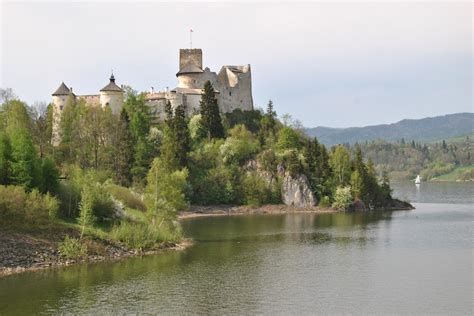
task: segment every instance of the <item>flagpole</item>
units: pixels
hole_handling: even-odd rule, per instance
[[[192,50],[192,35],[193,31],[194,30],[190,29],[190,47]]]

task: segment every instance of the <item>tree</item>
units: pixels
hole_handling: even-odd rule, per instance
[[[300,149],[302,145],[301,138],[300,134],[293,129],[289,127],[285,127],[280,130],[278,137],[277,145],[278,149],[283,150],[294,149],[298,150]]]
[[[184,209],[188,206],[185,197],[185,192],[187,185],[188,172],[186,168],[176,171],[171,171],[165,167],[165,165],[159,158],[155,158],[153,161],[147,176],[147,185],[146,189],[145,202],[152,218],[160,220],[161,222],[175,219],[176,212]]]
[[[46,155],[51,152],[52,125],[52,118],[53,104],[46,105],[45,103],[40,103],[35,106],[37,110],[36,115],[33,122],[33,135],[35,143],[38,145],[40,159]]]
[[[341,186],[336,189],[336,191],[334,195],[334,201],[332,205],[332,207],[338,209],[343,210],[347,209],[352,202],[351,188],[349,186],[343,187]]]
[[[217,102],[215,95],[214,89],[210,81],[207,81],[204,86],[204,91],[201,97],[200,105],[201,123],[202,128],[204,133],[209,140],[216,138],[224,138],[224,130]]]
[[[29,189],[33,189],[34,187],[38,187],[41,182],[40,176],[41,177],[39,165],[39,162],[35,148],[33,144],[32,139],[27,130],[21,129],[10,137],[12,150],[11,155],[12,160],[10,165],[11,169],[11,178],[13,184],[22,185]]]
[[[10,166],[12,158],[11,157],[11,147],[10,140],[6,134],[7,133],[0,132],[0,184],[5,185],[9,184],[11,180],[11,166]]]
[[[170,103],[168,104],[166,112],[167,112],[165,121],[163,142],[161,148],[161,156],[163,162],[169,170],[173,170],[187,166],[187,156],[190,149],[190,135],[185,115],[185,109],[183,105],[177,106],[173,114]]]
[[[348,152],[347,148],[341,145],[337,145],[329,161],[334,174],[337,185],[346,185],[348,184],[351,172],[351,164],[349,150]]]
[[[71,162],[75,159],[76,145],[75,141],[79,138],[77,134],[81,131],[78,129],[76,105],[73,96],[69,95],[65,105],[61,113],[61,119],[59,125],[59,129],[60,143],[59,147],[64,156],[65,160]]]
[[[81,196],[80,206],[80,210],[78,222],[81,227],[81,233],[80,238],[82,239],[86,226],[92,226],[96,220],[93,209],[94,207],[94,195],[92,191],[92,187],[86,185],[82,191]]]
[[[41,177],[42,181],[41,186],[41,191],[44,193],[49,192],[54,193],[58,193],[59,183],[59,172],[55,165],[53,160],[47,157],[42,160],[41,169]]]
[[[126,110],[122,109],[119,120],[118,121],[118,125],[115,130],[116,131],[114,144],[113,145],[115,154],[112,156],[115,173],[115,178],[119,184],[124,185],[129,185],[131,181],[131,170],[133,162],[133,147],[132,136],[130,132],[129,125],[130,121]]]

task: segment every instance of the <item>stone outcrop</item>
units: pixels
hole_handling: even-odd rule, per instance
[[[285,205],[290,205],[298,207],[311,207],[315,206],[317,202],[315,197],[309,185],[309,181],[305,175],[300,174],[296,176],[292,176],[288,173],[285,173],[282,184],[282,200]]]

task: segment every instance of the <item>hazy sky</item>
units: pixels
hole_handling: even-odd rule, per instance
[[[189,27],[194,29],[193,46],[203,50],[205,65],[217,72],[223,64],[252,64],[254,104],[264,108],[268,100],[272,99],[279,114],[290,113],[309,127],[320,125],[334,127],[358,126],[393,122],[406,118],[417,118],[457,112],[473,112],[473,3],[413,3],[405,2],[385,3],[363,2],[336,3],[332,2],[295,3],[247,2],[226,3],[88,2],[63,3],[59,2],[1,2],[1,87],[11,87],[20,98],[31,104],[36,101],[50,101],[51,94],[63,80],[78,94],[96,94],[107,82],[112,68],[119,84],[126,84],[140,90],[172,88],[176,86],[179,48],[189,48]]]

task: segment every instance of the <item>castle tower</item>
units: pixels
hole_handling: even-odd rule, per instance
[[[115,80],[113,73],[109,79],[110,83],[100,90],[100,103],[102,107],[110,106],[113,114],[120,114],[123,107],[123,91],[120,87],[116,85]]]
[[[201,74],[204,72],[202,68],[202,49],[180,49],[179,71],[176,75],[178,78],[178,88],[198,89],[202,89]]]
[[[75,96],[72,92],[72,90],[67,87],[63,81],[56,91],[52,94],[53,112],[52,136],[52,144],[56,146],[59,144],[60,140],[59,126],[61,119],[62,112],[67,103],[69,98],[75,98]]]

